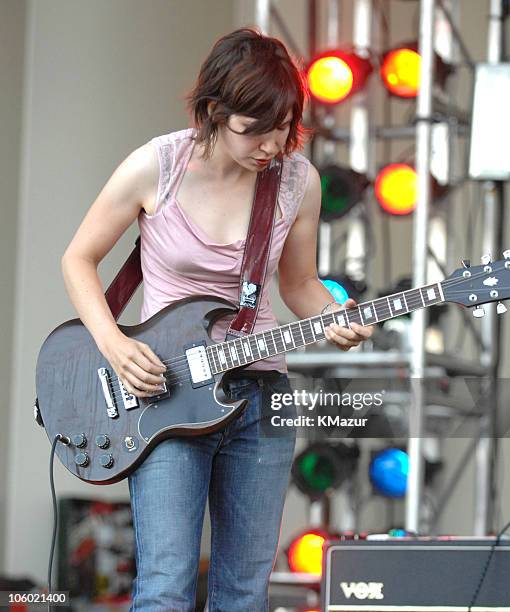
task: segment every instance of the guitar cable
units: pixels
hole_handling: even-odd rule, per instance
[[[58,519],[58,508],[55,490],[53,469],[54,459],[57,444],[60,440],[63,444],[69,445],[71,441],[67,436],[59,433],[55,437],[53,441],[50,456],[50,484],[53,506],[53,514],[54,518],[53,525],[53,530],[49,561],[48,568],[48,594],[51,598],[52,588],[52,573],[53,559],[57,535]],[[50,601],[48,601],[48,612],[49,612],[55,608]]]

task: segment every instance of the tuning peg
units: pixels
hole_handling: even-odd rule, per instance
[[[487,264],[491,263],[491,255],[489,254],[485,254],[481,257],[481,261],[483,265],[487,265]]]
[[[503,257],[506,259],[510,259],[510,249],[508,249],[503,252]]]
[[[468,259],[461,259],[461,263],[464,268],[470,268],[470,260]]]
[[[502,302],[498,302],[496,309],[498,315],[499,314],[503,314],[507,312],[507,308]]]
[[[472,313],[475,318],[480,318],[484,316],[485,314],[485,312],[483,308],[482,307],[478,307],[474,309]]]

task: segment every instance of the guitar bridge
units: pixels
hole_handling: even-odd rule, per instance
[[[105,368],[99,368],[97,372],[99,377],[104,398],[106,403],[107,409],[107,413],[110,418],[114,418],[118,417],[118,409],[115,402],[115,398],[113,393],[111,379],[109,371]]]

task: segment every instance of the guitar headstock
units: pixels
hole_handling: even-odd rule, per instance
[[[478,317],[483,316],[484,312],[480,305],[510,298],[510,249],[503,253],[504,258],[493,263],[489,255],[483,255],[481,265],[471,267],[468,261],[463,260],[463,267],[457,269],[451,275],[441,282],[444,297],[445,301],[457,303],[469,307],[475,307],[473,314]],[[498,303],[497,311],[499,315],[505,312],[506,308],[502,303]]]

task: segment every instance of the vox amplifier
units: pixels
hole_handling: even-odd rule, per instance
[[[381,541],[367,540],[329,541],[324,548],[321,594],[323,612],[343,611],[390,612],[510,612],[510,541],[506,539],[501,540],[494,552],[481,588],[473,607],[469,610],[469,605],[480,581],[495,538],[478,539],[450,538],[399,538]]]

